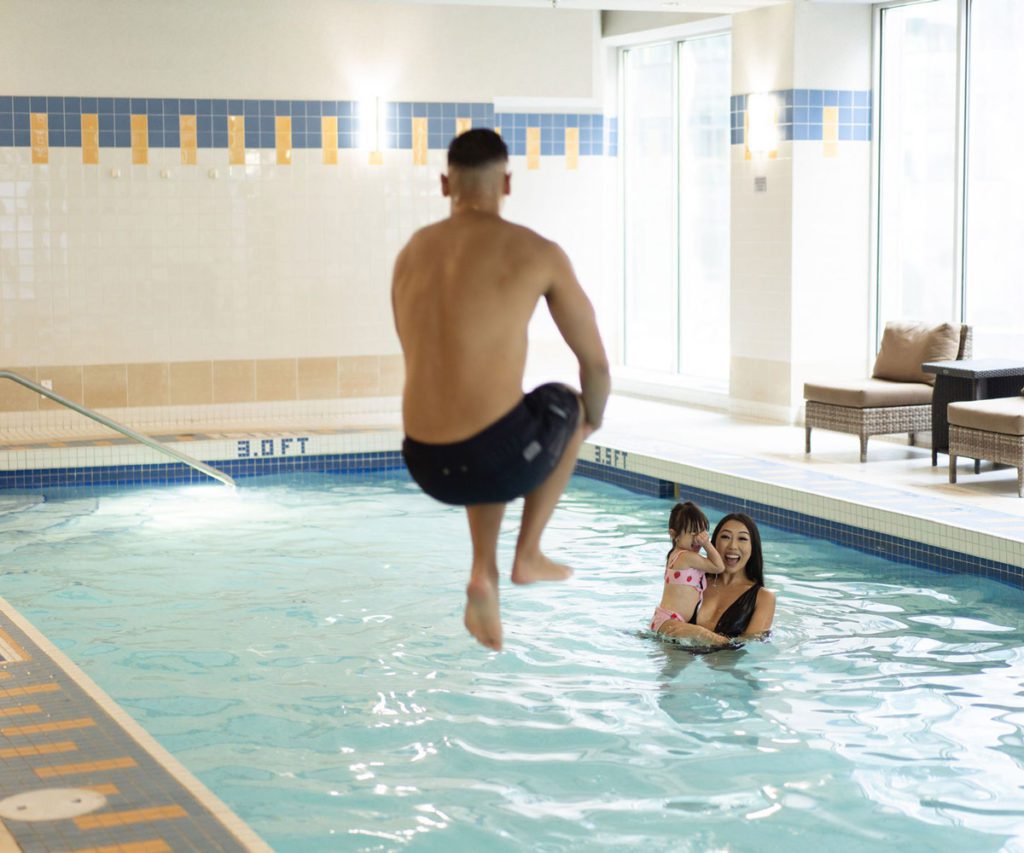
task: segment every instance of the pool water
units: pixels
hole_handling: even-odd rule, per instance
[[[661,590],[669,501],[644,497],[592,480],[574,479],[548,530],[544,545],[578,569],[567,584],[502,587],[506,651],[496,654],[476,644],[461,625],[470,552],[463,513],[429,500],[404,479],[306,475],[246,482],[236,494],[215,485],[59,494],[39,505],[0,515],[0,592],[278,851],[374,850],[463,851],[659,850],[788,851],[826,846],[836,850],[1024,850],[1024,592],[995,582],[907,567],[763,526],[768,584],[780,596],[772,642],[696,656],[644,632]],[[508,514],[500,555],[506,580],[519,507]]]

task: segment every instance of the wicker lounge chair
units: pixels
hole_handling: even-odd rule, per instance
[[[1017,470],[1018,497],[1024,497],[1024,396],[1011,397],[965,402],[950,403],[947,410],[949,423],[949,483],[957,483],[957,456],[964,456],[975,459],[986,459],[998,463],[1014,466]]]
[[[838,383],[807,383],[804,387],[805,409],[805,453],[811,453],[811,431],[815,428],[854,434],[860,437],[860,461],[865,463],[868,438],[873,435],[907,433],[911,444],[915,443],[915,432],[932,430],[931,405],[935,376],[920,370],[924,362],[968,358],[971,354],[971,327],[946,324],[935,326],[913,323],[888,323],[871,378]]]

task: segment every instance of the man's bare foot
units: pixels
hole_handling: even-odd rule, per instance
[[[529,557],[517,555],[512,568],[511,579],[513,583],[522,584],[527,584],[539,581],[559,581],[567,579],[572,575],[573,571],[570,567],[554,562],[538,551],[534,556]]]
[[[500,651],[502,644],[502,628],[500,620],[498,589],[496,585],[486,580],[471,580],[467,587],[467,602],[465,610],[464,623],[467,629],[482,645]]]

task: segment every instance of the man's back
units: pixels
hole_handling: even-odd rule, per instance
[[[538,301],[552,282],[554,245],[528,229],[506,222],[495,214],[467,211],[416,232],[395,265],[393,298],[397,329],[405,355],[406,371],[403,417],[408,436],[432,444],[466,439],[511,410],[523,397],[522,381],[527,351],[527,327]]]

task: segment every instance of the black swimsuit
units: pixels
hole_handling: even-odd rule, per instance
[[[740,595],[726,610],[719,619],[714,629],[715,633],[732,638],[743,634],[746,630],[753,615],[756,605],[757,594],[762,585],[755,582],[752,587]],[[699,601],[688,623],[696,625],[700,606]]]

